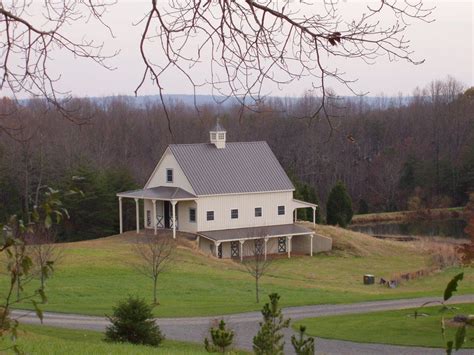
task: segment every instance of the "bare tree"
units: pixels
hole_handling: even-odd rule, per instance
[[[354,79],[346,77],[335,58],[359,59],[371,64],[380,56],[387,56],[391,59],[402,59],[414,64],[423,62],[414,59],[404,32],[410,23],[417,20],[430,22],[433,8],[426,7],[423,0],[379,0],[367,7],[362,5],[360,13],[348,12],[339,0],[324,0],[316,3],[284,1],[224,0],[169,0],[165,2],[150,0],[148,13],[134,25],[143,27],[139,45],[144,67],[143,74],[136,88],[135,93],[150,79],[157,86],[171,131],[170,119],[163,95],[165,76],[180,75],[189,82],[195,92],[202,87],[211,87],[214,93],[241,102],[241,108],[256,105],[273,89],[294,83],[304,77],[311,78],[313,90],[318,92],[322,98],[312,110],[310,117],[328,116],[327,103],[329,85],[337,82],[355,92],[352,86]],[[104,14],[113,4],[114,0],[46,0],[42,2],[42,15],[36,20],[28,12],[30,1],[24,0],[0,1],[0,88],[7,88],[14,93],[25,93],[43,96],[66,116],[71,112],[61,101],[55,85],[59,77],[51,74],[49,66],[52,49],[60,48],[74,56],[88,59],[106,67],[107,56],[101,53],[103,46],[91,40],[76,41],[66,33],[67,27],[81,21],[94,20],[105,25]],[[201,80],[203,71],[208,74]]]
[[[95,20],[105,25],[103,21],[103,16],[108,6],[113,4],[114,0],[91,0],[87,1],[63,0],[46,0],[39,4],[26,0],[8,0],[0,2],[0,90],[14,96],[21,95],[26,95],[43,98],[66,117],[81,124],[84,119],[74,114],[78,108],[70,105],[70,92],[59,91],[57,85],[62,73],[54,73],[52,59],[57,50],[69,53],[72,58],[86,58],[108,69],[113,69],[104,61],[117,53],[103,55],[103,44],[93,39],[88,39],[84,37],[77,39],[72,35],[69,27],[75,23],[82,23]],[[0,114],[0,130],[9,133],[9,126],[1,121],[5,114],[12,113],[7,111]]]
[[[56,233],[52,228],[47,229],[40,225],[36,227],[34,233],[30,233],[26,238],[27,248],[33,263],[33,267],[31,275],[40,280],[40,290],[44,292],[46,287],[46,280],[52,276],[54,270],[52,266],[54,265],[56,270],[58,261],[63,257],[63,249],[58,247],[56,243]]]
[[[161,235],[159,236],[145,236],[139,238],[133,248],[137,260],[133,265],[136,270],[153,281],[153,302],[155,305],[159,304],[157,297],[157,284],[159,276],[164,272],[167,271],[175,256],[176,244],[170,235]]]
[[[269,270],[272,264],[272,256],[266,254],[266,252],[264,244],[265,242],[263,238],[259,239],[247,240],[244,245],[244,253],[243,264],[246,270],[255,280],[256,302],[259,303],[259,293],[260,289],[259,284],[260,280]]]

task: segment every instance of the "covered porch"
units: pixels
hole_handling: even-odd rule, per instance
[[[119,202],[119,217],[120,233],[123,234],[123,215],[122,200],[125,198],[133,199],[135,202],[136,218],[136,233],[140,234],[140,210],[139,201],[143,200],[145,205],[151,202],[152,210],[144,209],[144,224],[145,228],[152,228],[156,236],[158,229],[171,229],[173,232],[173,238],[176,239],[176,231],[179,230],[178,225],[177,205],[184,202],[195,201],[198,197],[182,189],[177,187],[159,186],[159,187],[121,192],[117,194]]]
[[[295,223],[297,220],[297,210],[303,208],[311,208],[312,210],[312,217],[313,227],[315,227],[316,223],[316,217],[317,209],[318,205],[304,201],[296,199],[293,199],[294,213],[293,211],[294,215],[293,219]]]
[[[251,257],[257,255],[264,255],[265,259],[269,255],[282,254],[290,258],[293,251],[306,254],[313,256],[313,240],[316,234],[311,230],[295,224],[280,225],[232,229],[213,231],[206,231],[198,232],[198,238],[197,242],[200,249],[219,258],[230,258],[239,259],[243,262],[244,257]]]

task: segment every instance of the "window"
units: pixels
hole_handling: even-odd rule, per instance
[[[190,208],[189,211],[189,221],[192,222],[196,222],[196,209],[194,208]]]
[[[231,209],[231,219],[237,219],[238,217],[238,209]]]
[[[239,242],[237,241],[232,241],[231,244],[231,257],[234,258],[238,258],[240,256],[239,247]]]
[[[278,240],[278,252],[281,253],[285,253],[287,251],[286,248],[286,237],[279,237]]]
[[[255,210],[255,217],[262,217],[262,208],[260,207],[256,207]]]
[[[285,213],[285,206],[278,206],[278,215],[284,215]]]
[[[211,138],[212,140],[216,140],[216,133],[211,133]]]
[[[173,181],[173,169],[166,169],[166,182],[168,183],[172,183]]]
[[[214,211],[207,211],[207,221],[213,221],[214,219]]]
[[[225,134],[223,133],[219,133],[218,135],[218,139],[221,140],[223,140],[225,136]]]

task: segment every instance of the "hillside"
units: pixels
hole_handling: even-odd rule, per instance
[[[281,293],[283,306],[290,306],[329,303],[346,303],[371,300],[438,295],[452,276],[460,270],[450,269],[418,280],[405,283],[393,290],[379,285],[366,286],[361,283],[364,274],[371,273],[379,277],[389,277],[395,273],[410,272],[425,268],[430,262],[429,255],[420,251],[412,244],[377,240],[365,235],[334,227],[316,226],[316,232],[333,237],[335,250],[325,255],[303,256],[275,260],[266,276],[261,279],[262,295],[274,292]],[[56,273],[47,285],[48,303],[43,306],[44,310],[99,315],[109,314],[117,301],[131,294],[137,294],[150,301],[152,296],[152,285],[150,280],[136,271],[132,265],[137,259],[131,248],[137,237],[132,231],[121,235],[60,245],[64,252],[63,258],[56,267]],[[261,304],[255,304],[254,291],[254,281],[239,262],[218,259],[204,255],[193,248],[193,244],[188,241],[181,241],[176,259],[169,271],[161,276],[158,283],[158,297],[161,305],[155,309],[156,315],[166,317],[213,315],[226,314],[261,309]],[[466,270],[466,276],[461,293],[474,292],[474,275],[471,270]],[[7,279],[0,275],[0,290],[4,290]],[[31,290],[37,286],[38,280],[33,280],[26,287]],[[28,303],[20,307],[29,307]]]

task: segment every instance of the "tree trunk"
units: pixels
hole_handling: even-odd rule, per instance
[[[256,302],[259,303],[259,283],[258,285],[259,278],[257,277],[255,277],[256,285],[255,283],[256,289]]]
[[[157,278],[156,276],[153,280],[153,301],[154,305],[157,305],[158,304],[157,299]]]

